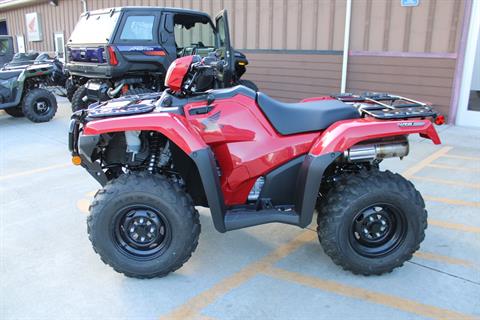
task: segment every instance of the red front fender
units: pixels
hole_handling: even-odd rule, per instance
[[[156,131],[161,133],[168,138],[187,154],[208,147],[197,133],[189,125],[185,118],[176,114],[170,113],[149,113],[147,114],[124,117],[118,117],[92,121],[87,123],[84,127],[83,134],[88,135],[95,135],[112,132],[135,131]]]
[[[310,149],[310,154],[316,156],[332,152],[342,152],[348,149],[354,145],[362,141],[401,135],[418,134],[433,141],[436,145],[441,143],[440,139],[433,124],[428,120],[401,120],[395,121],[377,120],[370,118],[359,119],[340,121],[334,124],[324,131]]]

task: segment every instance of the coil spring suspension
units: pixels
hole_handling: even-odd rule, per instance
[[[152,132],[150,135],[149,143],[150,149],[150,154],[148,168],[148,172],[152,174],[155,173],[156,166],[158,157],[160,156],[161,136],[156,132]]]

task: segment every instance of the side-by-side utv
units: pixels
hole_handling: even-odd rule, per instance
[[[29,65],[13,66],[7,67],[0,70],[0,110],[4,110],[8,114],[14,117],[26,117],[33,122],[48,122],[53,118],[57,110],[57,103],[55,95],[46,87],[64,86],[66,79],[63,69],[63,64],[56,59],[47,61],[35,61],[35,63]]]
[[[222,31],[217,28],[208,14],[199,11],[175,8],[151,7],[123,7],[92,11],[82,14],[67,44],[66,66],[71,75],[67,83],[67,94],[72,103],[72,111],[83,109],[93,102],[104,101],[124,95],[164,91],[164,81],[168,67],[176,58],[191,55],[206,56],[224,46],[223,42],[230,40],[218,36]],[[237,51],[233,51],[233,62],[226,66],[229,76],[215,84],[220,87],[231,87],[238,84],[246,85],[256,91],[259,90],[253,82],[241,79],[248,63],[245,55]]]

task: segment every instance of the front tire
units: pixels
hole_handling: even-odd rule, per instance
[[[129,277],[140,278],[162,277],[180,268],[191,256],[197,247],[200,230],[199,216],[189,196],[179,187],[173,184],[164,177],[147,174],[125,174],[110,182],[101,190],[97,193],[90,209],[90,215],[87,221],[89,237],[92,243],[95,252],[99,254],[103,262],[109,265],[115,270]]]
[[[25,96],[23,101],[22,110],[23,114],[31,121],[36,123],[47,122],[51,120],[55,115],[57,111],[57,103],[56,98],[53,93],[45,89],[40,88],[36,88],[29,91]]]
[[[16,106],[18,107],[13,107],[4,109],[5,112],[9,115],[16,118],[24,117],[25,116],[22,110],[22,107],[20,106]]]
[[[344,174],[319,204],[318,224],[317,231],[320,242],[325,252],[335,263],[356,274],[371,275],[379,275],[393,270],[412,258],[413,253],[418,249],[425,236],[425,230],[427,226],[427,213],[425,209],[425,204],[420,194],[411,183],[401,176],[388,171],[369,170],[353,174]]]

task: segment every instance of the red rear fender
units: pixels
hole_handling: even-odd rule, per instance
[[[176,114],[168,113],[151,113],[141,115],[111,118],[88,122],[84,127],[83,134],[88,135],[96,135],[104,133],[130,131],[156,131],[161,133],[168,138],[187,154],[189,154],[200,149],[207,147],[205,143],[197,133],[189,125],[185,118]]]
[[[442,143],[433,125],[429,120],[412,120],[384,121],[367,118],[365,119],[359,119],[340,121],[334,124],[324,131],[314,144],[310,150],[310,154],[316,156],[332,152],[343,152],[359,142],[367,140],[383,138],[394,136],[414,134],[419,134],[423,137],[431,140],[436,144]]]

